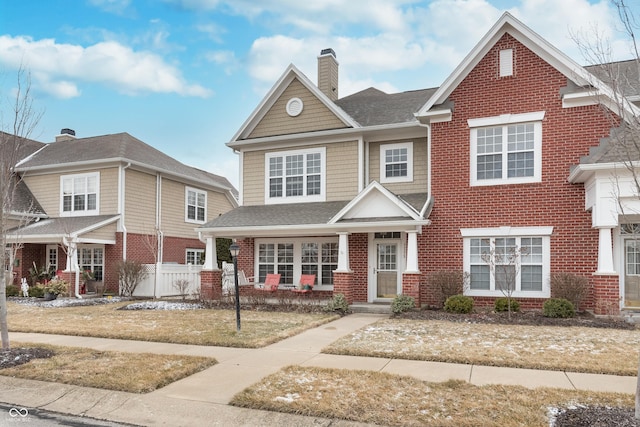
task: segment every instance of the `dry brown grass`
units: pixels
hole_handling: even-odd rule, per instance
[[[55,355],[49,358],[34,359],[25,364],[0,370],[0,375],[28,379],[45,381],[136,393],[150,392],[171,383],[205,369],[217,363],[216,359],[204,357],[153,354],[145,353],[129,353],[37,344],[13,343],[13,347],[41,347],[53,350]]]
[[[353,371],[317,368],[288,367],[270,376],[235,396],[232,401],[233,405],[281,412],[350,420],[381,425],[399,425],[406,426],[419,425],[469,427],[486,426],[549,426],[549,412],[554,408],[565,408],[575,404],[603,405],[621,407],[633,407],[634,401],[633,395],[563,390],[546,388],[532,390],[515,386],[476,386],[460,381],[450,381],[443,383],[431,383],[404,376],[368,371]]]
[[[439,321],[424,321],[397,319],[390,319],[381,321],[341,338],[322,351],[327,353],[363,356],[383,357],[496,366],[621,375],[636,375],[638,367],[638,350],[640,346],[640,335],[638,331],[579,327],[549,327],[514,325],[474,324]]]
[[[314,313],[253,312],[249,311],[241,311],[241,333],[236,333],[235,310],[200,309],[196,310],[117,310],[128,303],[122,302],[104,305],[71,307],[40,307],[9,303],[8,308],[9,330],[13,332],[29,332],[83,336],[213,346],[259,348],[297,334],[305,330],[336,319],[337,315]]]

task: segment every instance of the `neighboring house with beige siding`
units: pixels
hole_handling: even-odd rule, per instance
[[[91,270],[97,281],[103,282],[106,289],[118,292],[118,279],[115,268],[117,262],[126,258],[145,263],[203,263],[205,245],[196,231],[197,227],[237,206],[236,191],[226,178],[187,166],[126,133],[76,139],[73,130],[63,129],[55,142],[37,145],[15,168],[21,187],[37,204],[32,203],[30,212],[37,215],[26,224],[9,232],[10,241],[20,247],[13,263],[16,282],[22,277],[29,277],[29,269],[34,263],[39,267],[50,266],[75,284],[76,271]],[[76,290],[79,294],[86,290],[79,281]]]

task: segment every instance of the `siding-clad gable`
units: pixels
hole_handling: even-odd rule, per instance
[[[412,139],[404,139],[400,140],[370,143],[369,148],[369,182],[373,181],[382,182],[380,175],[380,144],[388,144],[409,142],[413,142],[413,182],[383,183],[384,187],[396,194],[406,194],[427,192],[427,179],[428,173],[427,169],[428,161],[427,141],[426,138],[414,138]]]
[[[155,234],[156,210],[156,175],[154,175],[130,169],[126,169],[125,176],[125,213],[124,220],[128,232],[144,234]]]
[[[118,180],[118,168],[106,168],[104,169],[99,169],[69,172],[70,173],[59,173],[36,175],[26,174],[23,178],[25,182],[46,213],[51,217],[60,216],[61,191],[60,186],[60,177],[69,174],[100,172],[100,215],[105,215],[116,214],[118,206],[117,202],[118,190],[117,186]]]
[[[255,138],[325,130],[345,128],[344,123],[298,80],[295,78],[261,120],[250,133],[249,138]],[[302,111],[299,115],[292,117],[286,112],[286,103],[293,98],[298,98],[302,101],[304,106]]]
[[[326,201],[348,200],[357,194],[358,174],[358,141],[346,141],[348,142],[331,143],[326,146]],[[265,204],[265,154],[280,151],[289,151],[295,149],[289,147],[283,150],[269,150],[246,152],[242,155],[244,159],[243,172],[243,205],[260,205]],[[305,150],[322,146],[316,145],[314,146],[304,146]]]

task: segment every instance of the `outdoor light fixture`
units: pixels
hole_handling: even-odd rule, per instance
[[[234,270],[235,291],[236,301],[236,316],[237,332],[240,332],[241,328],[240,313],[240,305],[239,284],[238,275],[237,260],[240,250],[240,246],[234,241],[229,248],[233,260]]]

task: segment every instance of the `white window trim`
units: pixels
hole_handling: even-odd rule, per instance
[[[542,121],[545,115],[545,111],[518,114],[508,114],[497,116],[482,118],[467,119],[468,125],[470,128],[470,186],[476,186],[507,185],[512,184],[533,183],[542,181]],[[477,180],[477,128],[486,127],[503,127],[511,124],[530,123],[531,121],[534,125],[534,174],[530,177],[502,178]],[[503,156],[503,165],[506,166],[507,156]],[[504,143],[503,154],[507,153],[506,148],[506,140]],[[503,174],[507,175],[507,168],[503,166]]]
[[[463,271],[470,272],[470,242],[472,238],[497,238],[506,237],[529,238],[542,238],[543,259],[542,264],[542,274],[543,278],[542,287],[542,291],[525,291],[515,290],[512,294],[513,297],[520,298],[550,298],[550,237],[553,231],[553,227],[498,227],[495,228],[461,229],[461,233],[463,238]],[[485,290],[478,290],[466,289],[464,293],[469,296],[505,297],[503,292],[495,289]],[[495,286],[492,272],[492,286]]]
[[[408,142],[385,144],[380,144],[380,182],[383,183],[409,182],[413,182],[413,142],[409,141]],[[386,177],[386,170],[385,151],[388,149],[393,149],[396,148],[407,148],[407,176],[403,177]]]
[[[46,263],[48,268],[51,265],[50,261],[50,257],[51,251],[55,250],[55,254],[56,262],[55,266],[56,268],[56,272],[59,268],[58,267],[59,262],[58,245],[56,244],[54,245],[46,245]]]
[[[202,224],[206,223],[207,218],[207,214],[208,196],[207,192],[203,190],[191,187],[185,187],[185,222],[198,224]],[[188,217],[189,199],[188,201],[190,191],[196,193],[196,203],[197,201],[197,194],[204,194],[205,198],[204,203],[204,220],[197,220],[197,204],[196,207],[196,219],[191,219]]]
[[[189,252],[193,252],[195,256],[194,258],[197,259],[199,258],[200,254],[204,255],[205,253],[205,249],[187,248],[185,251],[185,264],[187,264],[188,256]],[[203,265],[204,263],[203,264],[195,263],[191,265]]]
[[[258,276],[259,266],[259,244],[270,244],[289,243],[293,244],[293,257],[294,261],[293,266],[293,272],[294,282],[299,279],[302,273],[302,265],[301,261],[302,257],[302,243],[316,243],[320,244],[325,243],[338,243],[338,237],[310,237],[306,238],[265,238],[255,239],[254,244],[254,272],[256,277]],[[320,284],[320,277],[316,277],[316,284],[314,287],[315,290],[332,290],[334,286]]]
[[[305,202],[322,202],[326,200],[326,147],[318,147],[310,149],[272,152],[265,154],[264,185],[264,196],[265,204],[279,204]],[[320,178],[320,194],[308,196],[307,195],[299,196],[286,196],[286,176],[282,175],[283,181],[283,195],[280,197],[270,197],[270,159],[279,157],[283,157],[283,174],[285,173],[286,167],[284,157],[291,155],[305,155],[305,169],[306,167],[306,154],[320,153],[320,161],[321,165]],[[304,183],[304,191],[306,192],[306,180]],[[305,171],[305,177],[307,176]]]
[[[61,217],[84,216],[98,215],[100,211],[100,172],[93,172],[91,173],[60,175],[60,190],[59,192],[60,196],[59,212]],[[83,178],[96,177],[96,209],[87,210],[78,210],[64,211],[64,180],[69,179],[73,180],[81,177]],[[74,205],[73,196],[72,198],[72,208]]]

